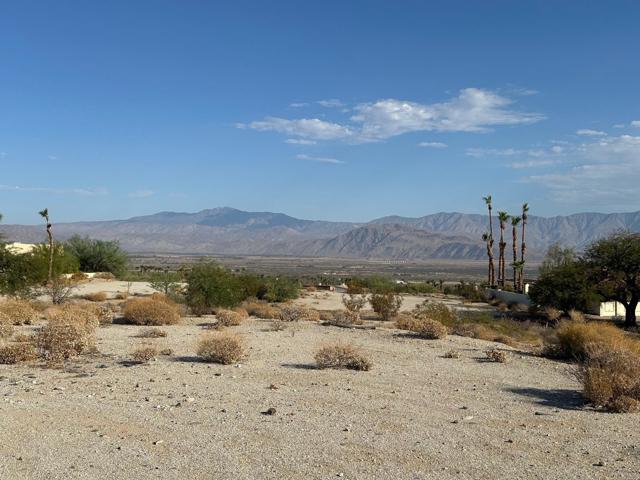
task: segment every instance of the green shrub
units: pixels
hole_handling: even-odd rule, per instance
[[[107,241],[91,239],[88,237],[82,237],[75,235],[65,243],[65,251],[67,251],[78,259],[80,270],[84,272],[109,272],[117,276],[121,275],[125,273],[128,260],[127,254],[121,249],[117,241]]]
[[[246,298],[242,283],[237,276],[215,263],[207,262],[195,265],[186,277],[187,284],[186,295],[186,303],[196,315],[201,315],[211,313],[215,307],[222,307],[231,308],[236,306]]]

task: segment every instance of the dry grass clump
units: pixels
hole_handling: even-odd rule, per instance
[[[162,338],[167,337],[167,332],[158,328],[151,328],[143,330],[137,335],[140,338]]]
[[[584,314],[580,311],[575,309],[571,309],[568,313],[570,320],[574,322],[584,322],[585,318]]]
[[[445,338],[448,332],[446,327],[441,323],[439,321],[428,318],[418,318],[401,315],[396,321],[396,327],[400,329],[409,331],[415,334],[419,337],[427,339],[438,339]]]
[[[245,302],[242,307],[247,311],[249,315],[261,319],[279,319],[280,310],[277,308],[272,306],[265,302],[253,301],[255,302]]]
[[[233,311],[234,312],[240,315],[242,319],[246,319],[249,317],[249,313],[248,312],[245,308],[241,307],[236,307],[232,309]]]
[[[582,382],[584,395],[595,406],[615,412],[640,412],[640,354],[619,346],[613,348],[600,344],[592,344],[588,347],[586,360],[582,363],[577,372],[578,379]]]
[[[559,320],[562,314],[562,312],[556,308],[554,307],[545,307],[544,309],[544,313],[548,320],[552,322],[555,322]]]
[[[448,350],[443,356],[443,358],[457,359],[460,358],[460,352],[456,350]]]
[[[544,349],[548,355],[562,358],[575,359],[581,361],[587,358],[589,349],[595,345],[599,345],[613,351],[623,348],[640,354],[640,342],[632,340],[625,332],[614,325],[607,323],[595,322],[577,323],[566,321],[559,324],[555,331],[555,336],[548,339]]]
[[[350,311],[338,311],[334,312],[330,320],[325,321],[329,324],[344,327],[348,327],[356,325],[362,325],[363,323],[359,312]]]
[[[141,363],[146,363],[150,361],[155,359],[159,354],[157,348],[150,346],[142,346],[137,349],[132,353],[132,357],[133,361]]]
[[[326,368],[345,369],[364,371],[370,370],[372,366],[372,361],[359,349],[349,344],[336,343],[321,346],[314,356],[317,366],[322,369]]]
[[[235,311],[223,309],[216,311],[216,317],[218,322],[218,326],[223,327],[232,326],[236,326],[242,324],[243,318],[241,314]]]
[[[492,362],[502,363],[506,363],[507,359],[507,355],[504,351],[493,348],[486,351],[485,350],[486,359]]]
[[[39,313],[32,305],[29,301],[22,299],[8,299],[0,303],[0,312],[6,315],[14,325],[19,325],[23,324],[30,325],[39,319]]]
[[[4,313],[0,312],[0,339],[8,338],[12,336],[14,331],[14,326],[10,318]]]
[[[90,293],[83,296],[83,298],[89,301],[96,302],[102,302],[107,300],[107,294],[104,292],[93,292],[95,293]]]
[[[126,320],[134,324],[143,325],[171,325],[179,323],[181,319],[179,306],[163,296],[155,294],[150,297],[142,298],[137,298],[127,301],[124,307],[123,314]]]
[[[290,304],[283,307],[280,312],[279,319],[286,322],[309,321],[320,321],[320,313],[313,309],[296,305]]]
[[[200,339],[197,350],[197,355],[207,362],[219,363],[227,365],[240,361],[245,355],[245,346],[243,341],[238,335],[224,334],[208,334]]]
[[[8,343],[0,345],[0,364],[15,364],[21,362],[35,360],[37,357],[36,347],[30,343]]]

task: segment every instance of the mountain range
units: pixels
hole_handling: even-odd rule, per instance
[[[402,260],[453,259],[479,260],[486,258],[486,250],[480,236],[489,229],[487,215],[455,213],[438,213],[416,218],[389,216],[362,223],[319,221],[298,219],[281,213],[243,211],[223,206],[194,213],[164,212],[122,220],[54,224],[54,230],[57,240],[64,240],[75,234],[106,240],[118,240],[125,250],[137,253],[164,253],[291,256],[320,257],[373,258]],[[640,231],[640,212],[607,214],[595,213],[582,213],[565,216],[547,217],[529,216],[526,232],[527,250],[529,259],[540,259],[550,245],[557,243],[581,249],[592,241],[617,230]],[[6,240],[33,243],[43,241],[45,234],[43,226],[1,225],[0,233]],[[506,241],[510,252],[511,238],[511,227],[509,223],[505,231]],[[498,222],[494,217],[494,238],[499,238]]]

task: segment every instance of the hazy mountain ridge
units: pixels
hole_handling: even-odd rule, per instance
[[[479,214],[439,213],[417,218],[394,216],[380,218],[367,223],[334,222],[297,219],[282,213],[262,212],[248,212],[226,207],[191,213],[165,212],[123,220],[53,224],[56,238],[63,241],[74,234],[87,235],[93,238],[119,240],[125,250],[143,253],[244,254],[253,255],[280,255],[402,259],[485,259],[485,249],[480,237],[487,229],[487,216]],[[540,258],[551,244],[558,242],[581,248],[592,241],[616,230],[625,229],[640,231],[640,212],[607,214],[585,213],[547,218],[530,215],[527,227],[527,242],[529,258]],[[0,231],[9,241],[40,242],[46,240],[43,226],[0,225]],[[509,246],[511,239],[511,224],[504,229]],[[494,217],[494,237],[499,237],[498,221]]]

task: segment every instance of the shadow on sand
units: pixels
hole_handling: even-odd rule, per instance
[[[581,393],[576,390],[556,389],[526,388],[521,388],[514,387],[506,390],[513,393],[533,399],[539,405],[557,408],[567,410],[578,410],[585,406],[586,402]]]

